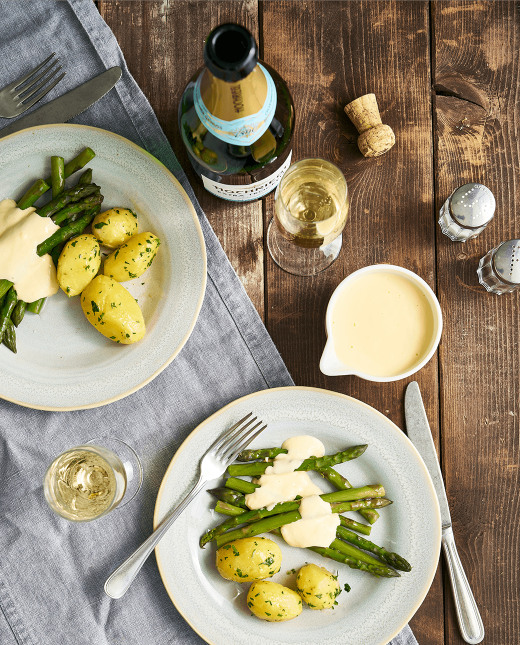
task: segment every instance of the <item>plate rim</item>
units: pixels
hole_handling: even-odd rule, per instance
[[[436,550],[438,557],[435,565],[432,569],[418,600],[403,622],[390,638],[377,645],[385,645],[397,635],[406,626],[422,604],[430,589],[437,571],[441,548],[442,526],[439,503],[431,477],[427,467],[419,452],[403,430],[382,413],[366,403],[348,395],[320,388],[305,386],[286,386],[275,388],[269,388],[257,391],[236,399],[225,405],[195,427],[177,449],[165,472],[158,491],[153,516],[153,529],[155,530],[159,523],[159,510],[167,482],[178,458],[194,436],[203,430],[205,426],[230,408],[244,401],[270,392],[293,391],[312,392],[323,395],[334,396],[344,399],[366,408],[380,417],[408,443],[425,473],[428,486],[435,502],[436,518]],[[162,582],[170,599],[181,616],[200,637],[209,645],[216,645],[215,643],[199,631],[178,605],[168,585],[162,563],[158,544],[155,549],[155,555]]]
[[[31,409],[56,412],[64,412],[97,408],[107,405],[122,399],[134,393],[155,379],[176,357],[189,339],[197,321],[204,300],[207,284],[207,251],[203,232],[195,208],[186,191],[170,170],[158,159],[141,146],[122,136],[105,129],[87,125],[67,123],[58,123],[29,127],[3,137],[0,129],[0,144],[23,133],[53,129],[57,128],[70,129],[93,130],[115,138],[124,142],[144,154],[165,171],[185,202],[192,217],[199,240],[202,254],[203,266],[203,278],[194,316],[188,329],[175,351],[154,373],[137,385],[108,399],[98,402],[75,406],[58,407],[54,406],[44,406],[20,401],[0,393],[0,399]]]

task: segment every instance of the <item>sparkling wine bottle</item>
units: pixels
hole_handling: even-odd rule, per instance
[[[291,145],[295,118],[293,101],[284,80],[267,64],[258,60],[258,49],[254,38],[245,27],[234,24],[223,24],[213,30],[206,40],[204,51],[205,66],[197,71],[184,91],[179,108],[179,129],[191,163],[205,189],[223,199],[240,202],[253,201],[263,197],[275,189],[291,160]]]

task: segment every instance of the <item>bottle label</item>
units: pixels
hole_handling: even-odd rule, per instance
[[[253,201],[261,198],[277,187],[283,175],[290,166],[292,150],[283,164],[270,176],[262,180],[246,185],[234,185],[218,183],[202,175],[201,176],[205,189],[220,198],[225,199],[230,201],[241,202]]]
[[[267,83],[267,95],[262,109],[257,113],[231,121],[226,121],[218,118],[209,112],[202,99],[200,89],[202,74],[196,82],[194,90],[194,106],[197,114],[204,127],[218,138],[227,143],[237,145],[249,145],[256,141],[268,128],[275,114],[277,99],[276,87],[271,76],[262,65],[258,64],[265,76]]]

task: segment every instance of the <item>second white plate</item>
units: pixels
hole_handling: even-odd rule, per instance
[[[213,511],[215,500],[207,493],[202,493],[187,509],[157,547],[156,554],[163,581],[174,604],[195,631],[211,645],[323,645],[386,645],[406,624],[421,604],[435,575],[440,551],[441,525],[438,503],[429,474],[419,454],[403,432],[383,415],[365,404],[344,395],[312,388],[290,387],[262,391],[237,400],[216,413],[195,429],[178,450],[166,473],[158,494],[154,519],[155,525],[186,495],[196,482],[200,458],[215,439],[234,423],[251,411],[269,425],[251,447],[278,447],[287,437],[308,434],[319,437],[329,454],[353,445],[368,443],[369,447],[362,457],[336,468],[356,486],[381,483],[394,504],[381,510],[381,517],[373,527],[370,539],[391,551],[396,551],[410,562],[413,569],[399,578],[379,579],[323,558],[309,550],[292,548],[276,537],[268,536],[280,544],[283,555],[282,569],[272,580],[295,589],[295,574],[288,573],[309,561],[338,572],[341,589],[347,582],[351,587],[350,593],[342,592],[334,610],[314,611],[306,607],[297,619],[280,623],[268,623],[251,616],[246,604],[247,585],[225,581],[215,570],[215,545],[199,549],[199,538],[207,530],[226,519]],[[329,490],[326,481],[316,475],[315,481],[324,490]],[[221,480],[215,480],[207,488],[215,487]],[[348,513],[352,518],[361,519],[359,515]]]
[[[132,208],[139,216],[139,232],[151,231],[161,239],[161,246],[152,266],[142,277],[123,284],[138,301],[145,319],[147,330],[145,337],[134,345],[119,345],[104,337],[92,327],[83,314],[78,297],[69,299],[61,290],[47,301],[40,316],[27,314],[17,330],[18,354],[14,354],[0,345],[0,397],[24,406],[46,410],[67,410],[96,407],[127,396],[153,379],[180,351],[192,331],[203,301],[206,282],[206,258],[204,238],[195,210],[183,188],[165,166],[141,148],[124,138],[100,129],[80,125],[65,124],[45,126],[24,130],[0,140],[0,199],[18,199],[37,178],[50,176],[50,155],[61,155],[68,161],[88,146],[97,154],[89,165],[93,171],[93,181],[99,185],[104,196],[103,210],[118,206]],[[74,184],[81,173],[77,173],[67,183]]]

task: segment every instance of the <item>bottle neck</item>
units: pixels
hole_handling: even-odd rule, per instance
[[[259,113],[266,102],[268,91],[267,79],[261,68],[257,65],[247,77],[236,82],[227,82],[216,77],[207,69],[203,73],[200,83],[201,98],[209,112],[214,116],[224,121],[231,121]]]
[[[234,145],[249,145],[260,138],[268,128],[275,114],[277,99],[276,87],[270,73],[259,63],[248,76],[236,82],[227,82],[216,77],[206,68],[195,82],[194,95],[194,106],[202,125],[220,139]]]

